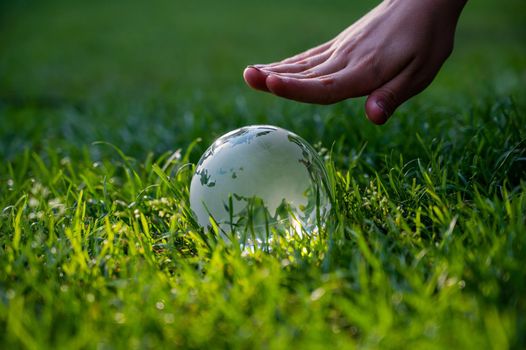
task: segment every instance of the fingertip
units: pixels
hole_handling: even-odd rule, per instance
[[[377,125],[382,125],[386,123],[389,118],[391,114],[387,110],[384,103],[379,99],[373,96],[369,96],[366,102],[365,107],[366,115],[368,119],[372,122]]]
[[[244,69],[243,75],[245,82],[251,87],[255,89],[268,92],[269,90],[266,85],[267,74],[266,74],[259,69],[253,66],[249,66]]]

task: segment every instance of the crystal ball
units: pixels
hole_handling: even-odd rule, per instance
[[[207,149],[198,162],[190,186],[190,206],[199,225],[207,230],[215,226],[223,237],[231,237],[232,232],[241,243],[257,244],[269,242],[277,231],[300,234],[312,234],[325,224],[331,209],[331,193],[327,172],[322,161],[316,151],[303,139],[294,133],[278,127],[266,125],[256,125],[239,128],[220,137]]]

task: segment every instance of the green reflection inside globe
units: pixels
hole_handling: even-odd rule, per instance
[[[315,234],[325,223],[331,208],[331,195],[327,173],[322,161],[316,152],[305,140],[291,132],[274,126],[257,125],[244,127],[230,132],[216,140],[203,155],[197,165],[190,187],[190,205],[199,225],[207,229],[216,226],[223,237],[235,237],[241,244],[258,245],[269,243],[276,233],[297,234]]]

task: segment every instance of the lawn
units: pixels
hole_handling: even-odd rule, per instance
[[[245,65],[280,59],[330,38],[377,3],[369,1],[210,1],[101,1],[0,1],[0,349],[51,349],[216,348],[233,349],[431,348],[501,349],[526,347],[526,43],[526,6],[523,1],[472,0],[468,3],[458,28],[456,49],[431,87],[402,107],[384,127],[373,126],[364,118],[363,98],[324,107],[286,101],[248,89],[241,79]],[[277,242],[273,250],[248,253],[199,229],[189,213],[188,189],[194,166],[208,146],[223,133],[248,124],[270,124],[289,129],[310,142],[322,156],[329,171],[335,196],[333,217],[316,237]]]

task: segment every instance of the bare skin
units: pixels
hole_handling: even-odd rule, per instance
[[[269,92],[282,97],[302,102],[321,104],[329,104],[353,97],[368,96],[365,106],[367,116],[374,124],[384,124],[400,105],[426,88],[433,80],[444,62],[452,52],[456,26],[460,14],[467,0],[384,0],[384,1],[333,39],[328,42],[299,54],[275,63],[249,66],[244,70],[244,77],[248,85],[256,89]]]

